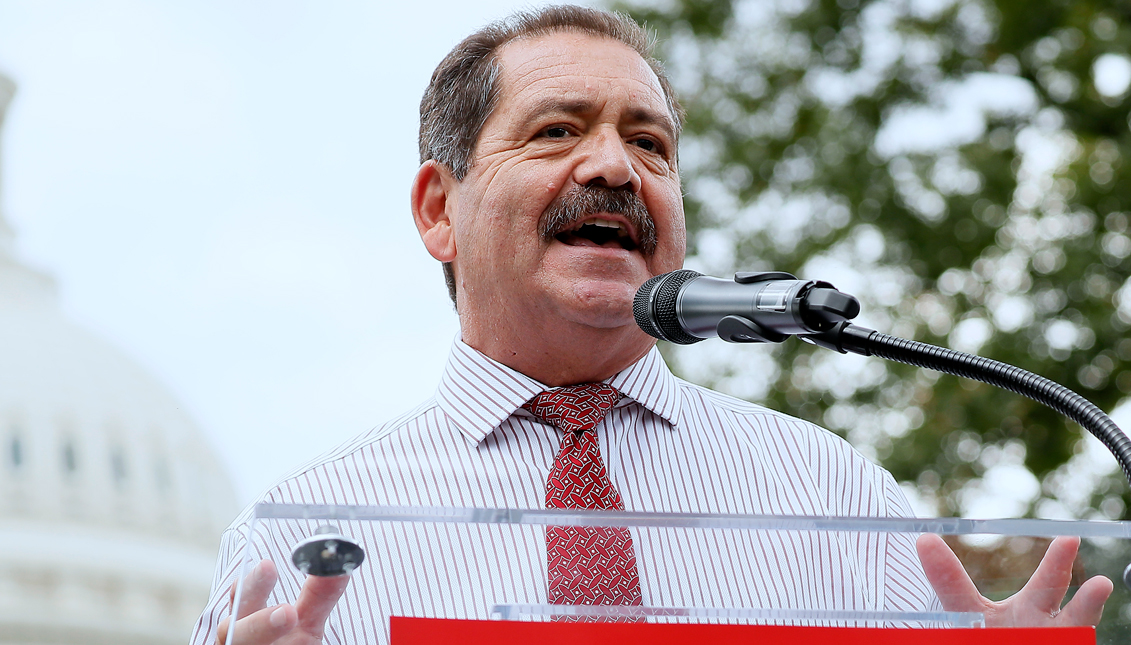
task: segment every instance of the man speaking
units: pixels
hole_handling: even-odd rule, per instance
[[[834,435],[808,423],[680,381],[670,373],[650,338],[633,323],[632,297],[646,279],[682,267],[686,228],[677,161],[682,112],[642,29],[628,18],[597,10],[566,6],[520,14],[482,29],[459,44],[439,65],[421,103],[421,164],[410,194],[413,216],[427,251],[443,264],[462,328],[434,397],[311,464],[267,493],[262,501],[285,503],[625,509],[631,511],[857,516],[908,516],[911,510],[892,477]],[[619,529],[541,528],[517,534],[457,533],[441,547],[411,534],[354,535],[364,544],[382,543],[357,578],[300,578],[276,569],[296,535],[267,536],[264,547],[245,544],[247,512],[224,535],[214,592],[192,640],[209,645],[227,636],[232,588],[246,550],[264,560],[249,573],[237,615],[236,643],[387,643],[389,615],[485,618],[492,602],[680,606],[793,607],[812,602],[824,609],[927,610],[983,611],[996,624],[1096,623],[1112,584],[1093,578],[1059,611],[1076,543],[1055,541],[1034,581],[1041,591],[994,604],[980,596],[941,540],[900,535],[775,540],[733,531],[724,538],[686,535],[667,538]],[[806,576],[806,562],[838,561],[829,577]],[[496,567],[478,564],[501,552]]]

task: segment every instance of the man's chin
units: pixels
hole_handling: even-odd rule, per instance
[[[587,280],[573,283],[568,304],[564,303],[567,310],[562,312],[564,317],[578,323],[598,329],[615,329],[629,327],[636,329],[632,308],[633,299],[637,288],[622,282],[613,283]]]

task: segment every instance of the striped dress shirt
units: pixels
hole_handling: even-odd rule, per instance
[[[911,516],[909,505],[891,476],[833,434],[804,421],[682,381],[671,373],[656,349],[608,381],[625,396],[596,428],[603,460],[627,511],[830,516]],[[272,503],[521,508],[543,508],[546,481],[562,439],[556,429],[536,419],[520,406],[547,387],[490,359],[456,339],[435,396],[413,410],[358,437],[304,467],[265,494],[260,501]],[[916,555],[912,535],[901,534],[633,528],[645,605],[885,611],[923,611],[938,606]],[[487,618],[492,604],[547,602],[545,527],[523,526],[340,522],[338,528],[364,545],[368,556],[328,620],[325,643],[388,643],[389,616]],[[273,559],[281,575],[270,603],[295,602],[302,580],[288,560],[292,545],[315,532],[316,521],[261,521],[250,543],[246,538],[250,508],[224,532],[211,597],[193,633],[192,644],[213,644],[218,624],[230,611],[228,589],[237,578],[241,560]]]

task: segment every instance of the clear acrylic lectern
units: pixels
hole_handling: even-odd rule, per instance
[[[1116,585],[1097,630],[1097,644],[1131,643],[1131,594],[1122,579],[1131,557],[1131,522],[818,517],[620,512],[569,510],[259,504],[248,527],[240,581],[261,558],[274,561],[280,573],[276,601],[294,603],[305,576],[291,564],[292,548],[328,525],[362,545],[367,559],[353,572],[350,584],[332,619],[355,630],[346,642],[388,642],[389,616],[542,621],[570,615],[576,619],[865,627],[926,627],[979,628],[985,625],[982,613],[945,610],[936,598],[912,607],[906,599],[916,597],[913,581],[922,579],[913,543],[922,533],[940,534],[957,554],[982,594],[997,601],[1024,587],[1053,538],[1064,535],[1082,538],[1067,594],[1093,575],[1107,575]],[[633,536],[645,604],[639,607],[567,606],[547,604],[545,526],[626,526]]]

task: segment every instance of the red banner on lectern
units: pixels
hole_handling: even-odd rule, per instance
[[[715,645],[748,645],[752,643],[787,643],[791,645],[932,645],[1096,645],[1094,628],[936,629],[907,629],[800,627],[744,625],[529,622],[439,619],[391,617],[391,645],[421,645],[457,643],[461,645],[497,645],[501,643],[531,643],[542,645],[684,645],[688,643],[711,643]]]

